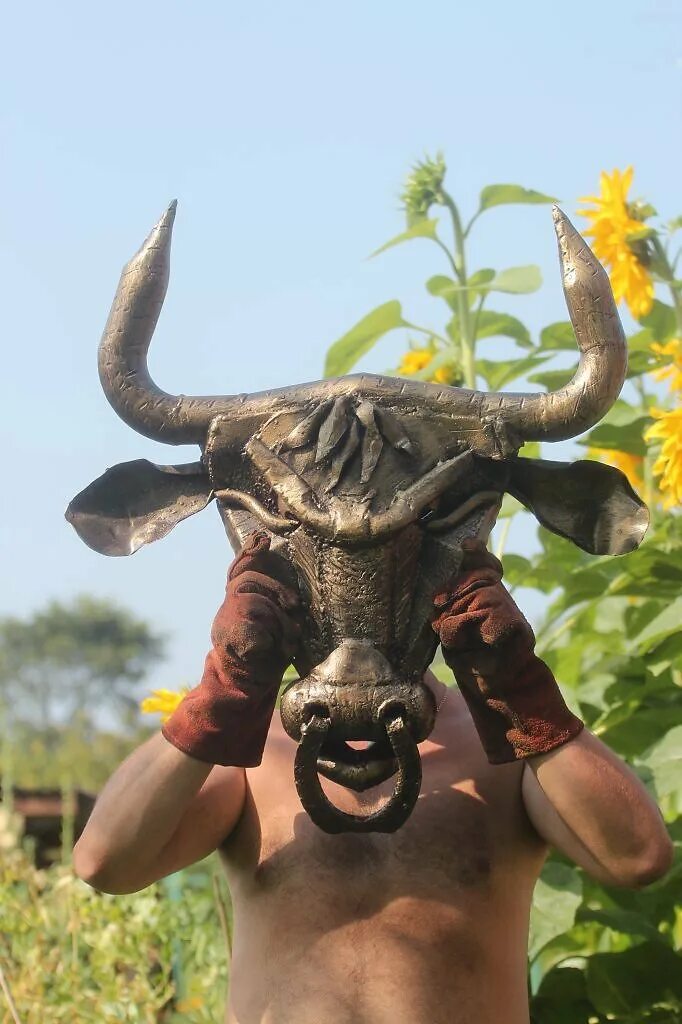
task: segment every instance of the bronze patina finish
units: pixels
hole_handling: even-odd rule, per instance
[[[505,491],[517,497],[548,528],[595,554],[620,554],[636,548],[647,528],[648,512],[620,471],[591,461],[565,464],[516,457],[525,440],[555,441],[572,437],[595,425],[617,399],[626,373],[626,345],[606,273],[564,214],[554,209],[565,295],[580,354],[579,367],[568,385],[550,394],[486,393],[415,381],[360,374],[247,395],[200,397],[173,396],[160,390],[149,377],[146,355],[167,289],[174,203],[124,270],[99,349],[100,380],[111,405],[130,426],[149,437],[172,444],[197,443],[203,450],[200,463],[160,468],[142,459],[112,468],[72,500],[66,515],[86,543],[102,553],[121,556],[165,535],[183,519],[216,500],[231,544],[237,552],[254,529],[269,531],[273,548],[283,556],[309,610],[296,666],[301,678],[285,691],[281,707],[283,726],[299,744],[295,764],[296,786],[307,813],[325,831],[394,831],[407,819],[419,794],[421,770],[417,744],[429,735],[437,713],[432,696],[421,680],[438,644],[430,625],[433,594],[459,569],[464,538],[488,538]],[[344,814],[325,797],[317,772],[359,792],[395,775],[394,795],[372,815]],[[356,751],[346,741],[368,740],[367,748]]]

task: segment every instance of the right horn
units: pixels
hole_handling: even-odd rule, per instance
[[[498,415],[522,440],[555,441],[570,438],[587,430],[601,419],[617,399],[625,379],[627,367],[627,345],[607,274],[584,240],[561,210],[556,205],[553,209],[566,302],[580,352],[580,361],[575,375],[563,388],[546,394],[504,394],[495,396]]]

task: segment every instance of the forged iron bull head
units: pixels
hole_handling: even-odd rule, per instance
[[[326,831],[393,831],[406,820],[418,796],[422,772],[416,744],[428,736],[435,720],[434,698],[421,680],[438,644],[430,625],[433,593],[460,568],[462,539],[489,536],[505,492],[515,495],[545,526],[590,552],[620,554],[636,547],[647,528],[648,512],[619,470],[587,461],[570,464],[516,458],[525,441],[559,441],[586,431],[608,411],[620,392],[626,369],[626,345],[606,273],[562,212],[553,210],[566,298],[580,353],[578,370],[568,385],[550,394],[489,393],[372,375],[356,375],[247,395],[190,398],[162,392],[147,371],[147,352],[167,289],[174,203],[124,270],[99,349],[99,376],[109,402],[129,425],[150,438],[172,444],[197,443],[202,449],[201,463],[160,468],[142,459],[112,468],[72,500],[66,515],[84,541],[101,553],[124,556],[167,534],[176,524],[216,499],[231,544],[238,551],[253,530],[266,530],[309,609],[296,667],[300,677],[283,695],[280,714],[287,733],[299,743],[294,772],[301,801],[313,820]],[[358,792],[396,775],[394,794],[377,812],[364,816],[348,815],[332,805],[321,788],[318,772]],[[366,749],[353,749],[346,740],[368,740]]]

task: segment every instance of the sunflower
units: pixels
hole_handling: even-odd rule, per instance
[[[420,371],[426,367],[433,358],[433,352],[425,348],[411,349],[404,353],[397,371],[399,375],[410,376]]]
[[[424,369],[429,364],[436,354],[435,350],[427,348],[412,348],[403,354],[397,373],[401,376],[412,376]],[[429,379],[430,381],[446,385],[454,385],[461,381],[454,362],[437,368]]]
[[[662,441],[660,452],[653,466],[654,475],[660,478],[659,487],[663,495],[663,502],[665,509],[682,504],[682,408],[669,411],[652,410],[652,414],[656,421],[645,433],[646,441]]]
[[[653,342],[650,347],[654,353],[670,360],[669,364],[653,371],[652,376],[659,381],[669,380],[669,386],[672,392],[682,392],[682,339],[676,337],[663,344]]]
[[[644,477],[644,458],[638,455],[613,449],[603,449],[589,447],[587,453],[589,457],[620,470],[624,474],[635,491],[641,493],[645,490]]]
[[[187,687],[178,692],[165,689],[153,690],[151,695],[143,699],[140,704],[140,710],[146,714],[160,713],[162,723],[165,723],[178,706],[189,691]]]
[[[592,240],[592,247],[596,256],[607,266],[616,302],[625,301],[632,316],[639,320],[650,312],[654,297],[654,286],[649,272],[638,257],[630,241],[642,228],[642,220],[635,216],[638,211],[636,205],[627,203],[627,193],[632,184],[633,168],[629,167],[623,172],[615,168],[612,173],[602,172],[600,178],[601,192],[599,196],[582,197],[579,201],[596,204],[594,209],[582,209],[577,212],[591,221],[591,226],[584,234]]]

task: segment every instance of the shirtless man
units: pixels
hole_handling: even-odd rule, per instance
[[[528,1024],[526,961],[528,921],[533,888],[550,845],[608,885],[640,887],[662,876],[671,864],[671,845],[656,807],[633,773],[569,712],[547,667],[534,655],[532,631],[500,582],[502,566],[478,544],[469,547],[460,577],[436,599],[433,624],[460,689],[449,689],[429,673],[426,679],[439,707],[435,729],[420,747],[423,769],[422,793],[408,822],[395,834],[324,834],[302,811],[293,783],[294,745],[272,714],[279,684],[297,644],[300,603],[284,582],[266,538],[257,534],[231,569],[225,601],[216,618],[203,678],[163,728],[127,759],[106,785],[73,855],[77,873],[96,888],[112,893],[133,892],[218,850],[227,873],[236,915],[228,1023],[246,1024]],[[325,780],[325,791],[342,810],[367,813],[392,789],[391,779],[367,794],[358,795]]]

